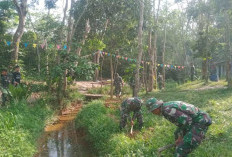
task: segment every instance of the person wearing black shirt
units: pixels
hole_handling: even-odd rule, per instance
[[[17,66],[16,65],[15,70],[13,73],[12,83],[15,87],[16,86],[20,84],[21,76],[20,72],[20,68],[21,67]]]

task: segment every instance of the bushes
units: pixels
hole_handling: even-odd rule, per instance
[[[6,157],[11,156],[18,157],[16,156],[23,157],[28,157],[33,156],[36,150],[36,142],[44,127],[45,126],[44,121],[50,116],[52,112],[48,106],[47,106],[45,101],[41,100],[36,103],[32,108],[27,105],[25,100],[21,101],[16,101],[11,104],[8,109],[4,108],[0,109],[0,117],[1,121],[0,122],[0,156]]]
[[[21,84],[16,87],[12,85],[9,86],[9,91],[11,92],[12,96],[13,99],[18,100],[22,100],[23,98],[27,99],[30,95],[31,94],[30,87],[24,84]]]
[[[93,101],[82,109],[82,110],[78,115],[77,119],[76,120],[76,127],[79,128],[85,128],[87,132],[88,136],[88,140],[92,143],[93,143],[94,148],[99,151],[102,155],[104,151],[106,151],[108,141],[113,133],[116,133],[118,130],[118,124],[114,119],[107,116],[109,112],[104,106],[102,101]]]

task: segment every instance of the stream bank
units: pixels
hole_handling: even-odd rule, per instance
[[[75,119],[78,113],[82,107],[82,104],[79,103],[74,106],[72,105],[71,107],[64,111],[62,111],[62,115],[59,116],[57,121],[54,123],[45,127],[44,131],[44,135],[39,139],[39,153],[38,153],[33,157],[94,157],[94,153],[91,149],[91,147],[84,139],[85,134],[80,130],[76,130],[74,120]]]

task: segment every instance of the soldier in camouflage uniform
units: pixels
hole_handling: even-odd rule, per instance
[[[114,80],[115,92],[116,97],[119,97],[120,98],[122,90],[123,84],[122,76],[121,78],[118,73],[117,73]]]
[[[212,122],[211,119],[208,114],[202,111],[193,105],[183,102],[179,101],[175,101],[167,102],[165,103],[154,98],[150,98],[146,103],[148,110],[157,115],[162,115],[168,120],[173,123],[178,127],[176,131],[175,132],[176,148],[175,153],[175,157],[185,157],[191,152],[201,143],[204,138],[209,126],[210,126]]]
[[[157,80],[159,89],[161,90],[163,85],[162,86],[163,82],[163,77],[159,72]]]
[[[8,90],[10,82],[10,80],[7,74],[7,70],[5,69],[3,69],[1,73],[1,84],[0,89],[2,93],[2,106],[5,106],[6,101],[7,101],[9,96],[11,96],[9,90]]]
[[[136,117],[139,124],[139,129],[141,129],[143,125],[143,118],[141,110],[142,102],[142,100],[136,97],[132,98],[129,98],[123,101],[121,105],[121,114],[120,129],[122,129],[126,126],[127,120],[128,118],[130,122],[131,121],[132,126],[134,123],[134,119],[135,121]],[[130,113],[133,112],[133,116],[131,120]]]

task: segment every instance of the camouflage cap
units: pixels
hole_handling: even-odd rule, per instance
[[[160,102],[155,98],[151,98],[146,101],[146,105],[147,109],[151,112],[156,109],[160,107],[162,103]]]
[[[143,100],[139,97],[134,97],[134,100],[138,103],[143,104]]]

